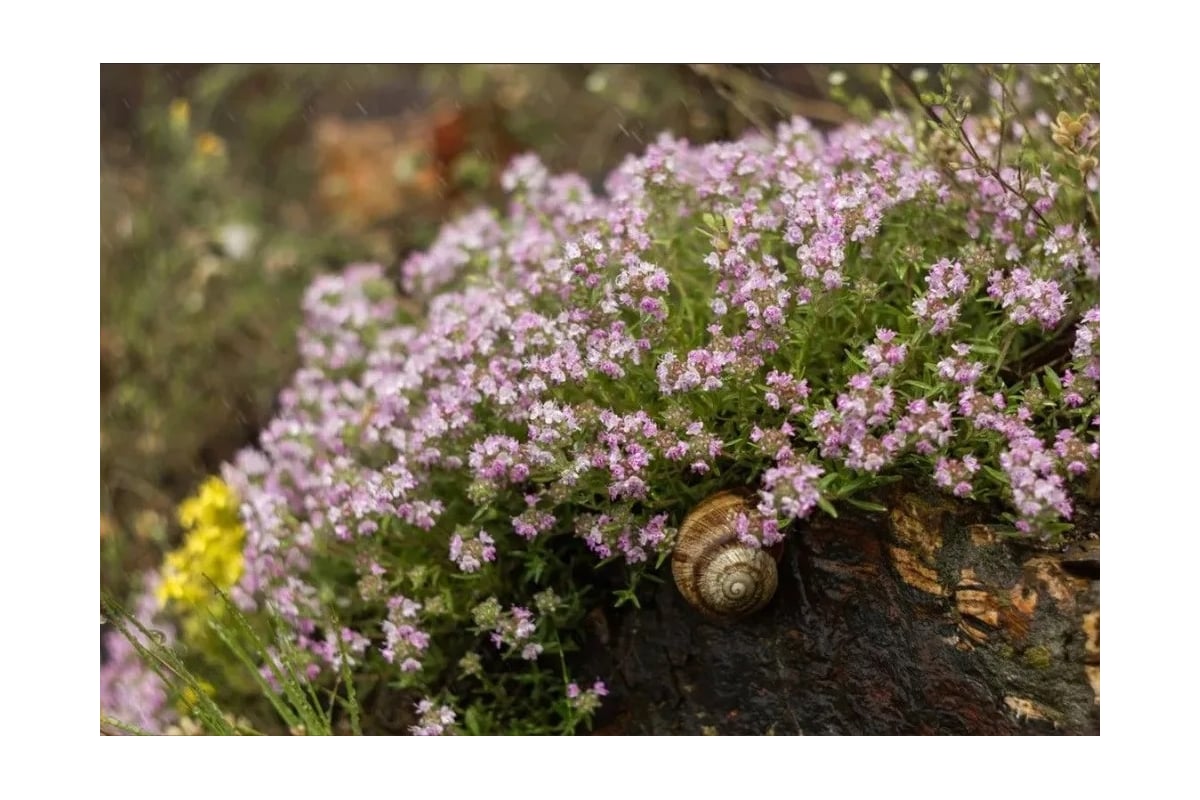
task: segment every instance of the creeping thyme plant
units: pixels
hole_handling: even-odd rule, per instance
[[[904,478],[989,505],[1015,535],[1047,540],[1069,535],[1074,508],[1099,469],[1099,148],[1098,69],[1066,70],[1051,95],[1026,76],[996,73],[973,114],[948,77],[940,89],[907,78],[888,87],[916,107],[824,133],[799,118],[737,141],[695,146],[666,134],[611,173],[600,193],[576,175],[551,175],[533,155],[517,158],[503,176],[508,208],[476,211],[446,225],[432,247],[405,260],[397,273],[364,263],[315,280],[305,297],[300,366],[257,446],[239,454],[222,475],[239,500],[244,537],[239,577],[228,584],[230,601],[249,621],[271,616],[308,682],[349,685],[361,699],[388,688],[411,708],[411,733],[571,732],[589,720],[607,693],[603,676],[579,671],[584,614],[594,607],[639,601],[639,580],[658,581],[683,515],[703,496],[734,485],[753,491],[763,519],[741,519],[739,536],[751,546],[771,546],[813,515],[879,507],[879,486]]]

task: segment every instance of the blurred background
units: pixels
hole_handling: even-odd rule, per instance
[[[697,142],[735,137],[751,128],[770,129],[778,120],[800,113],[820,126],[834,126],[880,103],[878,69],[868,66],[743,65],[733,66],[306,66],[104,65],[101,70],[101,453],[101,584],[120,598],[138,572],[155,566],[179,536],[172,510],[204,477],[254,439],[296,364],[294,340],[302,291],[315,274],[367,259],[395,269],[407,253],[426,246],[446,218],[499,197],[498,176],[512,155],[534,151],[555,171],[575,171],[598,183],[627,153],[640,151],[663,129]]]

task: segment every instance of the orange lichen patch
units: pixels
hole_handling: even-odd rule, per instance
[[[1019,581],[1009,592],[1009,602],[1011,608],[1027,617],[1032,617],[1038,603],[1038,592]]]
[[[831,559],[813,557],[812,562],[813,567],[824,572],[860,579],[870,579],[878,576],[878,570],[874,564],[849,564]]]
[[[896,539],[919,556],[928,566],[936,564],[938,554],[942,546],[941,527],[942,510],[927,504],[914,495],[904,495],[891,510],[889,514],[893,533]]]
[[[1002,629],[1010,639],[1021,639],[1027,635],[1034,609],[1037,603],[1037,593],[1019,583],[1006,593],[1001,589],[994,591],[986,590],[977,580],[973,571],[969,568],[962,571],[963,581],[954,592],[955,606],[961,616],[994,628]],[[974,639],[980,642],[980,636],[967,632]]]
[[[433,110],[430,122],[433,132],[434,155],[440,167],[447,169],[456,158],[466,150],[468,145],[468,129],[467,116],[461,110],[443,107]]]
[[[987,642],[989,636],[985,632],[965,622],[960,620],[958,627],[969,639],[979,644]],[[968,647],[959,649],[971,649],[970,645]]]
[[[1065,610],[1074,609],[1076,595],[1090,585],[1088,580],[1072,576],[1064,570],[1056,558],[1043,556],[1031,559],[1023,565],[1027,583],[1037,585]]]
[[[976,546],[981,547],[991,545],[996,543],[997,539],[994,531],[991,527],[986,525],[977,524],[968,526],[968,533],[972,543]]]
[[[1019,583],[1006,593],[1001,588],[994,592],[979,588],[958,588],[955,592],[955,606],[960,615],[991,627],[1001,629],[1011,641],[1023,639],[1028,633],[1034,608],[1037,603],[1037,593]],[[966,586],[980,586],[977,582]]]
[[[986,591],[971,589],[960,589],[955,592],[956,606],[960,614],[971,617],[992,627],[998,627],[1000,622],[1000,607],[995,598]]]
[[[912,552],[902,547],[888,546],[895,567],[900,576],[905,583],[921,591],[938,596],[947,596],[947,590],[939,584],[937,572],[925,564]]]
[[[1087,679],[1093,690],[1095,697],[1094,703],[1098,706],[1100,703],[1100,669],[1099,665],[1085,665],[1084,669]]]
[[[888,546],[894,566],[904,582],[921,591],[938,596],[946,596],[950,593],[941,583],[936,568],[939,554],[942,547],[941,524],[944,510],[927,503],[915,495],[901,495],[896,501],[889,513],[892,534],[899,544]]]
[[[1085,636],[1085,650],[1088,660],[1098,664],[1100,655],[1100,611],[1093,611],[1083,616],[1082,625]]]
[[[1012,696],[1005,696],[1004,702],[1009,709],[1014,712],[1018,719],[1031,720],[1052,721],[1054,715],[1049,710],[1029,699]]]
[[[1017,640],[1024,638],[1028,633],[1034,612],[1038,602],[1038,592],[1019,581],[999,601],[1000,609],[1001,625],[1007,632],[1010,639]]]
[[[359,224],[397,213],[403,205],[400,187],[393,174],[393,163],[396,159],[396,135],[390,125],[376,121],[352,123],[333,117],[317,121],[314,139],[318,172],[317,195],[324,209],[354,224]]]
[[[974,569],[970,567],[961,569],[959,585],[962,587],[978,587],[983,585],[978,579]]]
[[[361,227],[398,215],[415,204],[436,201],[446,180],[448,165],[465,145],[465,123],[460,115],[436,110],[429,115],[352,121],[333,116],[323,118],[315,124],[313,141],[318,174],[317,195],[322,207],[350,226]]]

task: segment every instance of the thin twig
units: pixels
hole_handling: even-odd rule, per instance
[[[845,123],[853,118],[839,103],[821,99],[804,97],[781,87],[760,80],[752,75],[736,68],[719,65],[703,64],[693,64],[689,67],[698,75],[712,82],[720,93],[722,86],[737,94],[784,108],[790,112],[807,118],[834,124]],[[736,106],[740,100],[730,99]]]
[[[951,127],[934,108],[923,100],[919,89],[909,76],[902,72],[898,65],[891,65],[891,69],[899,78],[902,84],[932,121],[944,130],[951,130],[975,163],[976,167],[983,170],[1000,184],[1004,189],[1024,202],[1030,211],[1047,231],[1052,231],[1053,227],[1037,209],[1024,193],[1005,180],[1000,171],[994,167],[981,157],[970,137],[959,123]]]

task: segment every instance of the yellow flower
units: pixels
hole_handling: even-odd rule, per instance
[[[178,509],[178,519],[187,532],[180,547],[166,555],[161,569],[162,580],[156,594],[161,606],[173,601],[181,611],[188,613],[211,607],[216,599],[212,584],[223,590],[230,588],[241,576],[243,568],[242,545],[245,533],[237,513],[237,498],[229,487],[218,478],[212,477],[205,482],[194,495],[181,503]]]
[[[190,686],[185,686],[178,699],[176,705],[177,711],[182,715],[190,714],[199,703],[200,693]],[[215,695],[215,688],[212,684],[205,680],[201,679],[197,682],[204,695],[211,697]]]
[[[182,502],[178,509],[179,523],[185,528],[212,527],[228,527],[239,525],[237,498],[232,491],[220,478],[210,477],[201,485],[196,494]]]
[[[172,129],[182,132],[187,130],[190,122],[190,103],[185,99],[181,98],[177,98],[170,103],[168,110],[168,117]]]
[[[218,157],[224,155],[225,151],[225,142],[218,136],[210,132],[206,132],[198,135],[195,142],[196,152],[202,156],[207,157]]]

